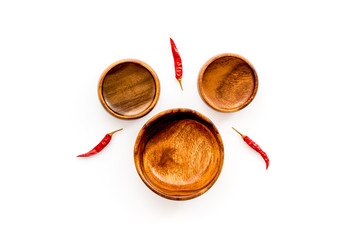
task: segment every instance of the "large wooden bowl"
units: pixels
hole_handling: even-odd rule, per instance
[[[247,106],[255,97],[258,87],[258,78],[254,67],[244,58],[236,54],[228,53],[215,56],[206,62],[200,71],[198,79],[198,89],[201,97],[207,104],[216,110],[223,112],[235,112]]]
[[[101,76],[99,81],[98,92],[100,100],[105,109],[118,118],[129,119],[138,118],[143,116],[153,109],[158,100],[160,91],[160,86],[158,78],[156,74],[152,68],[143,62],[135,59],[125,59],[114,63],[107,68]]]
[[[172,109],[160,113],[149,120],[141,129],[136,140],[134,151],[134,158],[137,171],[144,183],[153,191],[157,194],[163,197],[174,200],[185,200],[194,198],[204,193],[215,183],[221,171],[224,158],[224,149],[221,137],[218,131],[212,122],[205,116],[193,110],[185,109]]]

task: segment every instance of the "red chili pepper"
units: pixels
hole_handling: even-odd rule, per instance
[[[88,152],[84,154],[79,155],[76,157],[88,157],[96,154],[103,150],[109,143],[111,141],[112,135],[116,132],[123,130],[121,129],[114,131],[105,135],[105,136],[98,145],[93,148],[93,149]]]
[[[173,40],[170,38],[171,47],[174,60],[175,72],[175,76],[177,80],[178,80],[182,90],[183,90],[181,81],[183,72],[182,61],[178,50]]]
[[[233,128],[236,132],[240,134],[245,142],[252,148],[260,154],[263,158],[266,164],[266,169],[268,169],[269,163],[269,159],[266,153],[252,140],[247,136],[242,134],[234,128]]]

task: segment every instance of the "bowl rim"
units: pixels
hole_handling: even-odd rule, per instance
[[[111,114],[116,117],[123,119],[134,119],[139,118],[145,115],[151,111],[155,106],[158,101],[160,92],[160,84],[159,79],[156,73],[149,65],[142,61],[137,59],[128,58],[126,59],[118,60],[107,67],[103,72],[100,77],[98,85],[98,95],[101,103],[104,108]],[[149,71],[153,78],[155,83],[155,96],[153,100],[149,106],[146,109],[139,113],[131,115],[125,115],[117,113],[106,104],[104,97],[102,93],[102,89],[104,80],[108,72],[116,66],[123,63],[128,63],[126,62],[138,64],[143,67]]]
[[[136,169],[141,179],[145,184],[148,188],[158,195],[171,200],[189,200],[197,197],[201,195],[210,189],[214,184],[217,180],[222,170],[224,159],[224,147],[222,139],[220,134],[218,130],[212,121],[207,117],[195,110],[190,109],[186,108],[176,108],[163,111],[157,114],[147,121],[140,130],[136,139],[134,146],[134,160]],[[139,152],[139,146],[144,135],[146,131],[148,131],[150,126],[158,119],[172,113],[191,113],[205,121],[211,126],[212,130],[211,132],[213,133],[219,145],[220,153],[219,167],[214,177],[202,188],[198,191],[192,194],[186,195],[171,195],[163,192],[157,189],[147,180],[145,175],[141,167],[140,160],[140,156],[143,152]]]
[[[240,110],[244,108],[251,103],[257,93],[258,87],[258,77],[255,69],[253,66],[247,59],[240,55],[233,53],[223,53],[214,56],[205,62],[205,63],[200,70],[198,77],[198,91],[200,96],[206,104],[207,104],[214,109],[221,112],[235,112]],[[245,62],[251,69],[253,73],[254,77],[254,89],[251,96],[242,104],[233,108],[228,109],[226,108],[222,108],[214,104],[206,98],[204,89],[202,85],[203,76],[208,66],[216,60],[225,57],[233,57],[238,58]]]

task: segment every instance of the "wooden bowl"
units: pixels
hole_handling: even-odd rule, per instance
[[[198,81],[198,89],[201,97],[207,104],[216,110],[223,112],[235,112],[247,106],[254,98],[256,94],[258,86],[258,78],[255,70],[251,64],[244,58],[236,54],[228,53],[221,54],[214,57],[204,64],[199,74]]]
[[[185,109],[172,109],[160,113],[149,120],[141,129],[136,140],[134,151],[134,158],[137,171],[144,183],[153,191],[157,194],[168,199],[175,200],[186,200],[194,198],[206,192],[216,181],[221,171],[224,158],[224,149],[221,137],[218,131],[212,122],[205,116],[193,110]]]
[[[100,100],[105,109],[118,118],[129,119],[138,118],[143,116],[153,109],[158,100],[160,91],[160,86],[158,78],[156,74],[152,68],[143,62],[135,59],[125,59],[114,63],[107,68],[101,76],[99,81],[98,92]]]

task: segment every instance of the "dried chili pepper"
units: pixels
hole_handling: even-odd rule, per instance
[[[244,135],[237,130],[233,127],[233,128],[236,132],[240,134],[244,141],[252,148],[260,154],[263,158],[266,164],[266,169],[268,169],[269,163],[269,159],[266,153],[252,140],[251,140],[248,136]]]
[[[112,132],[105,135],[105,136],[98,145],[93,148],[93,149],[88,152],[84,154],[79,155],[76,157],[88,157],[96,154],[103,150],[109,143],[111,141],[112,135],[116,132],[120,131],[123,129],[119,129],[117,130]]]
[[[182,61],[178,50],[173,40],[170,37],[170,42],[173,56],[174,60],[175,72],[175,76],[176,78],[179,82],[181,89],[183,90],[181,81],[183,72]]]

